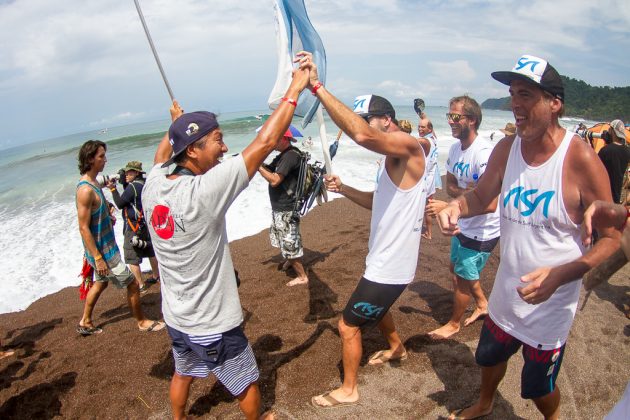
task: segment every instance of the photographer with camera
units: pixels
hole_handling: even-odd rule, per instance
[[[145,181],[141,161],[129,161],[125,168],[121,169],[119,181],[125,190],[119,195],[114,177],[110,177],[107,186],[110,190],[115,204],[123,212],[124,252],[124,258],[135,278],[141,294],[146,293],[151,285],[155,284],[159,279],[159,272],[158,265],[152,245],[144,216],[141,197]],[[152,277],[144,281],[141,274],[140,264],[143,258],[149,258],[152,271]]]
[[[615,120],[610,123],[610,130],[603,132],[607,134],[601,136],[606,145],[599,150],[598,155],[605,167],[609,177],[611,190],[614,203],[620,203],[622,187],[624,176],[630,161],[630,149],[626,145],[625,126],[621,120]]]

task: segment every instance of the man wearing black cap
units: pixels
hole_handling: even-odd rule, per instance
[[[492,73],[493,78],[509,86],[516,126],[516,135],[506,137],[497,144],[490,158],[486,172],[475,189],[452,201],[437,217],[444,234],[453,235],[459,232],[458,219],[482,214],[490,202],[498,196],[501,221],[501,257],[476,353],[476,360],[482,370],[480,397],[474,405],[451,414],[450,418],[470,419],[489,414],[492,410],[495,392],[506,371],[509,358],[522,347],[524,365],[521,375],[521,397],[532,400],[546,419],[555,419],[559,417],[560,394],[556,381],[579,296],[582,275],[610,255],[619,246],[619,234],[609,228],[600,230],[600,240],[587,252],[581,242],[580,227],[585,209],[595,200],[611,201],[605,170],[592,149],[572,133],[561,127],[558,121],[563,112],[564,92],[562,81],[556,70],[546,61],[537,57],[526,55],[520,58],[512,70]]]
[[[235,275],[227,239],[225,215],[232,202],[246,187],[264,160],[276,146],[292,119],[298,96],[308,82],[308,71],[294,71],[292,82],[278,108],[274,111],[251,144],[238,155],[220,163],[221,158],[228,150],[215,114],[208,112],[183,113],[175,100],[171,109],[173,123],[158,147],[154,161],[155,165],[148,176],[143,193],[143,201],[153,245],[159,262],[162,286],[162,309],[172,343],[175,371],[170,388],[170,397],[174,418],[183,420],[190,387],[195,377],[207,377],[210,372],[239,400],[240,407],[248,420],[260,416],[261,398],[257,382],[259,375],[254,354],[240,326],[243,320]],[[173,172],[167,168],[172,162],[176,165]]]
[[[272,210],[272,222],[270,230],[270,237],[272,245],[280,249],[282,255],[285,260],[282,264],[283,269],[291,267],[295,270],[297,277],[288,282],[286,286],[294,286],[308,283],[308,277],[301,260],[303,253],[299,213],[295,212],[296,200],[295,192],[302,158],[298,149],[290,144],[295,141],[290,130],[287,131],[277,145],[275,150],[280,152],[269,165],[262,165],[258,171],[269,184],[269,193]]]
[[[342,183],[338,176],[332,175],[326,178],[326,185],[329,191],[338,193],[372,212],[366,269],[344,310],[338,326],[342,342],[343,384],[338,388],[312,398],[311,405],[320,408],[340,407],[359,403],[358,370],[362,354],[361,329],[377,325],[389,344],[387,349],[376,352],[368,358],[368,365],[382,365],[392,361],[404,360],[409,357],[397,332],[389,309],[415,276],[426,196],[424,179],[425,165],[425,155],[429,150],[428,142],[424,145],[417,139],[398,129],[394,107],[385,98],[374,95],[357,96],[354,103],[354,112],[339,101],[319,82],[311,53],[299,52],[300,67],[311,70],[310,90],[321,102],[336,125],[360,146],[385,156],[384,162],[379,169],[378,184],[374,192],[360,191]]]

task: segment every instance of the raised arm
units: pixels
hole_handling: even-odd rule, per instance
[[[168,133],[168,129],[159,144],[154,157],[154,165],[166,162],[171,157],[172,151],[172,147],[170,143]],[[171,119],[173,123],[181,115],[185,112],[184,111],[176,100],[173,100],[170,110]]]
[[[374,128],[370,127],[366,121],[351,110],[330,93],[323,85],[319,85],[316,66],[312,60],[313,54],[303,51],[297,54],[296,62],[300,62],[300,68],[309,69],[311,73],[309,83],[311,87],[317,86],[316,95],[326,109],[328,114],[337,126],[359,145],[380,154],[400,158],[406,158],[417,156],[420,152],[417,139],[402,131],[396,132],[384,133]]]
[[[300,69],[293,71],[293,79],[283,99],[277,109],[274,111],[258,133],[252,143],[243,150],[242,154],[250,180],[254,176],[265,159],[273,150],[286,131],[293,117],[295,109],[295,104],[301,91],[306,87],[309,77],[309,70]]]

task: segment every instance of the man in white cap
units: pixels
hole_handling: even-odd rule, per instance
[[[425,156],[429,150],[429,145],[400,130],[397,124],[395,110],[389,101],[377,95],[365,95],[355,98],[354,112],[331,94],[318,79],[311,53],[301,51],[298,55],[301,68],[311,69],[310,85],[312,93],[319,99],[336,125],[361,147],[386,156],[380,168],[376,190],[372,192],[361,191],[344,184],[337,175],[326,176],[326,185],[329,191],[340,193],[347,198],[372,212],[370,234],[365,271],[349,300],[338,323],[339,332],[342,342],[343,382],[340,387],[312,398],[311,404],[318,408],[330,408],[357,404],[359,400],[358,383],[358,370],[362,354],[362,329],[377,325],[388,343],[388,348],[377,352],[368,358],[368,365],[383,365],[391,361],[399,362],[407,358],[407,353],[395,327],[390,308],[414,277],[418,258],[423,216],[426,199],[425,172]]]
[[[546,419],[558,419],[560,411],[560,393],[556,381],[570,328],[576,311],[583,274],[609,256],[619,245],[619,233],[610,228],[600,229],[600,240],[587,252],[580,239],[580,227],[585,209],[597,199],[611,201],[605,169],[590,147],[575,135],[560,126],[559,119],[564,109],[564,88],[559,74],[546,60],[524,54],[510,71],[492,72],[493,78],[510,87],[511,103],[517,129],[516,135],[507,137],[499,142],[491,155],[486,172],[475,189],[452,201],[437,217],[443,233],[454,235],[459,232],[458,219],[484,213],[488,205],[498,196],[501,222],[501,258],[476,353],[476,361],[481,367],[481,388],[478,402],[451,414],[452,419],[472,419],[489,414],[492,410],[496,391],[507,369],[508,360],[522,347],[524,365],[521,375],[521,397],[532,400]]]
[[[598,154],[607,171],[609,178],[611,191],[614,203],[620,203],[621,199],[621,193],[624,176],[630,161],[630,148],[626,146],[625,127],[622,121],[617,119],[612,121],[607,136],[602,136],[605,142],[605,146],[601,148]]]

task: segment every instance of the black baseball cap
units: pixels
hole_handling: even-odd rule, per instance
[[[395,118],[396,114],[392,104],[386,99],[380,96],[374,95],[363,95],[355,98],[353,111],[363,118],[373,115],[381,116],[388,115],[396,122]]]
[[[497,71],[490,74],[496,80],[504,84],[509,86],[513,80],[519,79],[532,82],[550,94],[564,102],[564,89],[562,80],[559,74],[554,67],[545,60],[535,56],[529,55],[523,55],[518,60],[511,71]]]
[[[166,167],[172,164],[176,156],[184,152],[189,145],[204,137],[219,126],[215,113],[204,111],[196,111],[198,112],[187,113],[182,115],[172,123],[169,129],[169,140],[173,150],[173,156],[161,166]]]

